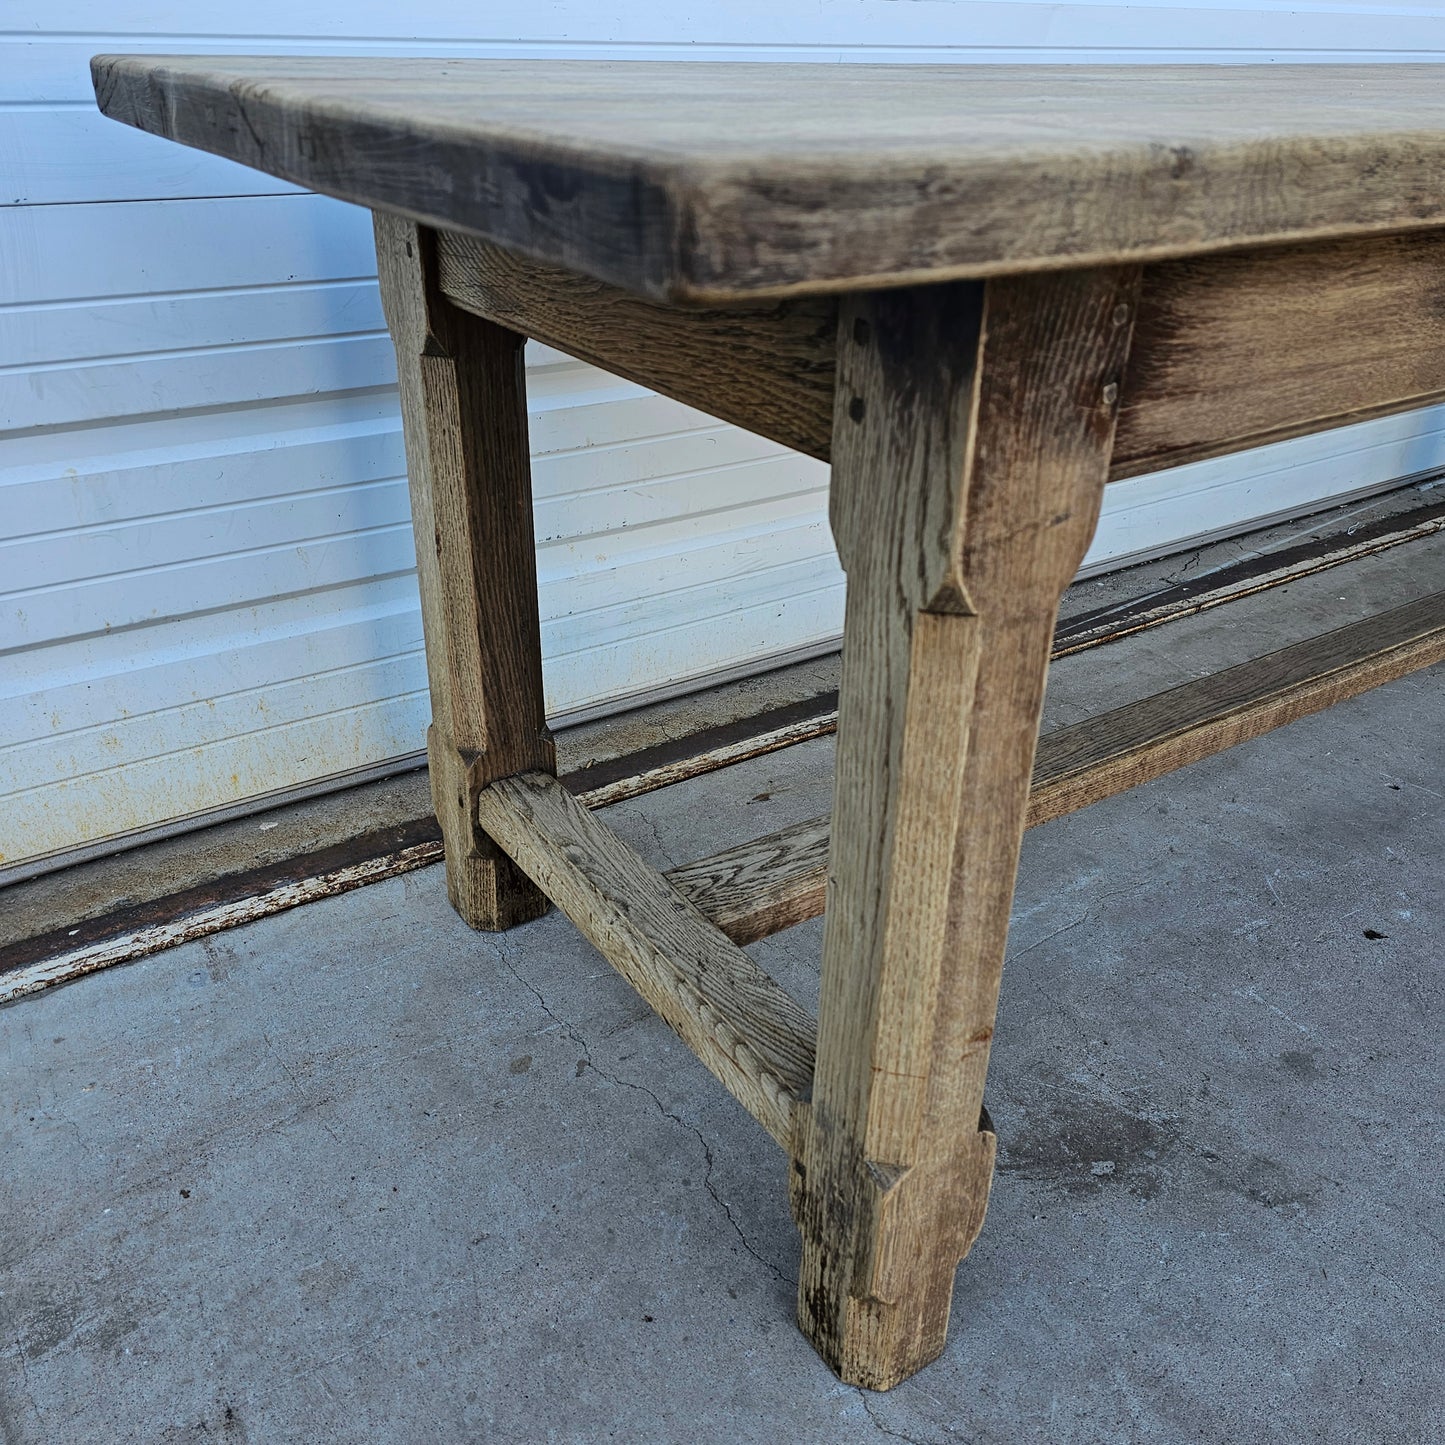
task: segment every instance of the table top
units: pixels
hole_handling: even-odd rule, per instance
[[[100,109],[114,118],[345,199],[465,231],[646,295],[680,301],[810,292],[1179,255],[1250,244],[1445,225],[1445,67],[1425,65],[1136,67],[894,66],[101,55],[92,64]]]

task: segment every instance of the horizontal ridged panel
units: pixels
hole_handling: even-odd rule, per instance
[[[961,0],[945,5],[899,5],[893,0],[857,0],[846,6],[791,5],[745,0],[688,9],[644,0],[599,7],[591,0],[555,0],[547,5],[433,0],[401,10],[388,0],[372,5],[310,4],[305,13],[314,34],[297,34],[297,9],[286,3],[247,6],[245,12],[180,3],[126,7],[127,31],[116,32],[113,0],[49,6],[24,28],[0,28],[0,42],[14,45],[17,63],[0,71],[0,102],[89,102],[87,62],[97,52],[402,56],[465,56],[764,61],[989,63],[1068,63],[1097,56],[1104,63],[1182,59],[1232,63],[1351,59],[1422,60],[1445,55],[1445,20],[1437,6],[1291,4],[1287,9],[1266,4],[1058,4]]]
[[[287,789],[284,781],[309,760],[322,764],[314,776],[325,777],[412,753],[418,699],[377,694],[363,686],[352,705],[340,711],[237,732],[213,747],[198,746],[58,781],[22,799],[7,800],[6,831],[0,838],[0,867],[131,834],[154,825],[155,821],[194,818],[248,798],[260,802]]]
[[[299,192],[294,196],[180,201],[163,206],[139,203],[98,210],[85,206],[26,208],[0,212],[0,306],[61,304],[176,295],[220,289],[374,277],[376,268],[369,217],[364,211],[329,198]]]

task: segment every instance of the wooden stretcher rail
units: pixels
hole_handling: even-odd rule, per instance
[[[827,869],[831,818],[824,815],[667,871],[668,882],[734,942],[742,946],[824,913],[826,905]]]
[[[1388,612],[1302,642],[1048,734],[1039,742],[1028,821],[1029,827],[1054,819],[1445,658],[1445,593],[1437,593]],[[829,820],[821,817],[669,871],[669,883],[738,944],[749,943],[825,911]]]
[[[812,1089],[816,1026],[810,1015],[686,899],[549,774],[530,771],[494,782],[481,792],[478,803],[479,824],[567,916],[785,1150],[792,1150],[794,1108]]]
[[[1435,322],[1445,301],[1445,238],[1435,232],[1269,248],[1157,263],[1144,269],[1139,312],[1120,404],[1110,476],[1118,479],[1418,406],[1445,394],[1445,331]],[[824,296],[706,309],[674,307],[642,299],[614,286],[519,256],[472,236],[443,231],[438,240],[440,289],[455,305],[824,461],[831,455],[837,298]]]

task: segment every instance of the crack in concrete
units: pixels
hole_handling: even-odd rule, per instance
[[[888,1437],[908,1442],[908,1445],[936,1445],[936,1443],[892,1428],[879,1418],[873,1407],[870,1391],[860,1386],[854,1386],[871,1424],[882,1433]]]
[[[74,1131],[76,1142],[83,1154],[90,1155],[92,1151],[84,1134],[77,1121],[72,1118],[57,1105],[53,1105],[50,1112],[64,1124]]]
[[[677,864],[663,843],[656,820],[652,815],[643,813],[642,817],[649,829],[659,852],[670,869],[677,868]]]
[[[747,1253],[773,1274],[775,1278],[796,1288],[797,1281],[760,1253],[748,1238],[713,1182],[715,1163],[713,1152],[705,1137],[697,1127],[668,1109],[660,1098],[646,1085],[619,1076],[599,1067],[593,1057],[590,1044],[571,1021],[557,1014],[534,984],[520,972],[499,940],[489,940],[499,960],[512,976],[535,998],[545,1014],[582,1049],[587,1066],[607,1083],[641,1093],[650,1100],[659,1113],[695,1138],[702,1150],[705,1162],[703,1187],[722,1212]]]
[[[1092,917],[1092,911],[1087,909],[1084,913],[1071,922],[1053,930],[1018,951],[1009,961],[1014,962],[1061,935],[1078,927],[1090,921]]]
[[[263,1042],[282,1071],[286,1076],[303,1104],[302,1114],[312,1113],[323,1129],[340,1145],[341,1139],[320,1112],[320,1106],[329,1101],[329,1096],[320,1100],[312,1101],[296,1076],[281,1054],[272,1043],[264,1029],[261,1034]]]
[[[1203,548],[1194,551],[1181,559],[1181,564],[1165,575],[1165,582],[1172,584],[1176,583],[1202,565]],[[1205,576],[1227,564],[1221,563],[1205,572]]]
[[[15,1337],[16,1352],[26,1393],[29,1397],[31,1406],[38,1420],[44,1418],[44,1412],[35,1395],[33,1386],[29,1375],[28,1366],[23,1343],[18,1332]]]
[[[233,99],[237,112],[255,144],[257,155],[264,156],[266,152],[266,140],[257,129],[249,114],[246,103],[233,90]]]
[[[1077,918],[1059,927],[1009,956],[1007,961],[1012,963],[1055,938],[1080,926],[1095,920],[1100,905],[1116,898],[1140,891],[1155,881],[1152,877],[1147,877],[1121,888],[1102,894]]]

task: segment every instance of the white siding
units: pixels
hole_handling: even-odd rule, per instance
[[[1445,23],[1438,8],[1218,6],[778,0],[696,6],[503,3],[255,0],[221,7],[137,0],[121,12],[102,0],[10,0],[0,30],[0,745],[0,875],[166,824],[397,765],[420,750],[427,711],[391,353],[376,300],[369,220],[363,212],[111,123],[94,113],[86,62],[97,51],[363,53],[847,61],[1445,60]],[[529,369],[548,708],[563,718],[831,642],[841,625],[841,582],[826,527],[824,468],[543,348],[529,348]],[[1435,409],[1114,487],[1092,563],[1142,552],[1445,463],[1445,412]]]

